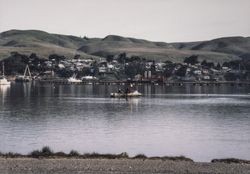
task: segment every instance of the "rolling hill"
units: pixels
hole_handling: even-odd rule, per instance
[[[86,42],[86,40],[82,38],[71,36],[52,34],[47,33],[42,31],[34,30],[28,30],[24,31],[20,30],[9,30],[11,31],[2,32],[0,35],[0,59],[2,59],[9,55],[12,52],[18,52],[22,54],[27,54],[36,53],[39,57],[47,58],[51,54],[57,54],[64,55],[67,57],[72,57],[76,54],[80,54],[82,57],[86,58],[93,57],[97,56],[88,55],[83,52],[78,52],[77,50],[82,44]]]
[[[105,57],[109,55],[117,55],[121,53],[126,52],[128,56],[140,56],[151,59],[166,60],[177,62],[183,61],[184,58],[193,55],[198,55],[200,60],[206,59],[207,61],[222,62],[236,59],[249,58],[250,52],[250,37],[235,37],[221,38],[208,41],[177,43],[153,42],[141,39],[129,38],[113,35],[106,36],[105,38],[83,38],[72,36],[55,34],[51,34],[43,31],[33,30],[11,30],[0,33],[0,59],[6,58],[11,52],[16,51],[22,54],[30,54],[33,52],[42,57],[47,58],[48,55],[56,53],[71,58],[76,54],[80,54],[82,58],[94,58]]]

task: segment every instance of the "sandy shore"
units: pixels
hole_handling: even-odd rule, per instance
[[[59,174],[67,173],[88,174],[97,174],[102,173],[106,174],[110,173],[115,174],[123,174],[127,173],[132,174],[136,174],[143,173],[148,174],[155,173],[159,174],[163,173],[180,174],[194,173],[195,174],[208,174],[212,173],[219,174],[250,174],[250,164],[237,164],[215,163],[201,163],[185,161],[178,161],[162,160],[158,159],[156,160],[148,159],[142,160],[144,159],[81,159],[67,158],[50,159],[42,158],[44,159],[26,158],[0,158],[0,173],[3,174]]]

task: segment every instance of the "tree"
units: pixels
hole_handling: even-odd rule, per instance
[[[73,59],[79,59],[80,57],[80,55],[78,54],[76,54]]]
[[[216,68],[218,70],[222,69],[221,68],[221,67],[220,63],[217,63]]]
[[[166,60],[165,63],[168,64],[173,64],[173,62],[168,60]]]
[[[21,54],[20,54],[17,52],[12,52],[10,56],[4,60],[5,66],[5,71],[7,75],[12,74],[17,74],[15,73],[23,74],[24,70],[26,66],[29,62],[29,60],[30,60],[28,56]]]
[[[180,67],[176,72],[176,75],[182,77],[184,77],[186,74],[187,67],[185,66]]]
[[[131,58],[131,62],[135,61],[139,62],[143,60],[138,56],[131,56],[130,60]]]
[[[90,39],[85,35],[83,38],[83,39],[88,40]]]
[[[207,61],[205,60],[204,59],[201,63],[202,66],[207,66]]]
[[[238,70],[240,66],[241,62],[240,60],[235,60],[228,62],[224,62],[223,65],[224,66],[228,67],[232,69],[237,69]]]
[[[199,63],[198,58],[198,56],[196,55],[192,55],[192,56],[185,58],[184,63],[185,63],[189,64],[194,65],[198,63]]]
[[[108,55],[106,59],[108,63],[109,62],[112,62],[114,58],[114,55]]]
[[[62,55],[52,54],[50,55],[49,56],[49,60],[53,60],[53,59],[57,62],[59,62],[61,60],[65,60],[66,58],[66,57]]]
[[[119,53],[118,60],[119,63],[124,63],[126,58],[127,58],[127,56],[125,52],[120,54]]]

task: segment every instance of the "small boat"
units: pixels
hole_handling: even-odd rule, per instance
[[[33,79],[27,76],[25,76],[19,75],[21,76],[16,76],[15,81],[18,82],[29,82]]]
[[[73,83],[79,83],[83,81],[81,80],[76,78],[76,77],[75,73],[73,76],[67,79],[68,82]]]
[[[10,85],[11,83],[11,82],[7,80],[3,75],[1,78],[0,76],[0,85]]]
[[[15,81],[18,82],[28,82],[32,81],[32,78],[29,67],[27,64],[24,72],[24,75],[22,75],[16,76]],[[27,74],[28,72],[28,76]]]
[[[4,62],[2,65],[2,76],[0,78],[0,85],[9,85],[12,83],[5,78],[4,70],[5,72],[4,67]]]
[[[93,84],[93,82],[97,82],[97,78],[93,76],[83,76],[81,79],[84,84]]]
[[[119,98],[134,97],[138,97],[142,96],[142,94],[136,90],[135,91],[127,93],[120,93],[122,92],[112,93],[111,92],[110,97],[115,98]]]
[[[93,76],[83,76],[82,78],[83,82],[85,80],[97,80],[97,78]]]

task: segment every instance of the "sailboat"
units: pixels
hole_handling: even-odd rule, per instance
[[[77,75],[75,74],[73,74],[73,76],[67,79],[68,82],[73,83],[79,83],[83,81],[81,80],[76,78]]]
[[[29,67],[27,64],[24,72],[24,75],[22,75],[16,76],[15,82],[16,81],[17,82],[29,82],[33,79],[32,78]],[[27,74],[28,72],[28,76]]]
[[[4,69],[4,63],[2,63],[2,76],[0,78],[0,85],[9,85],[12,83],[10,82],[5,78]]]

